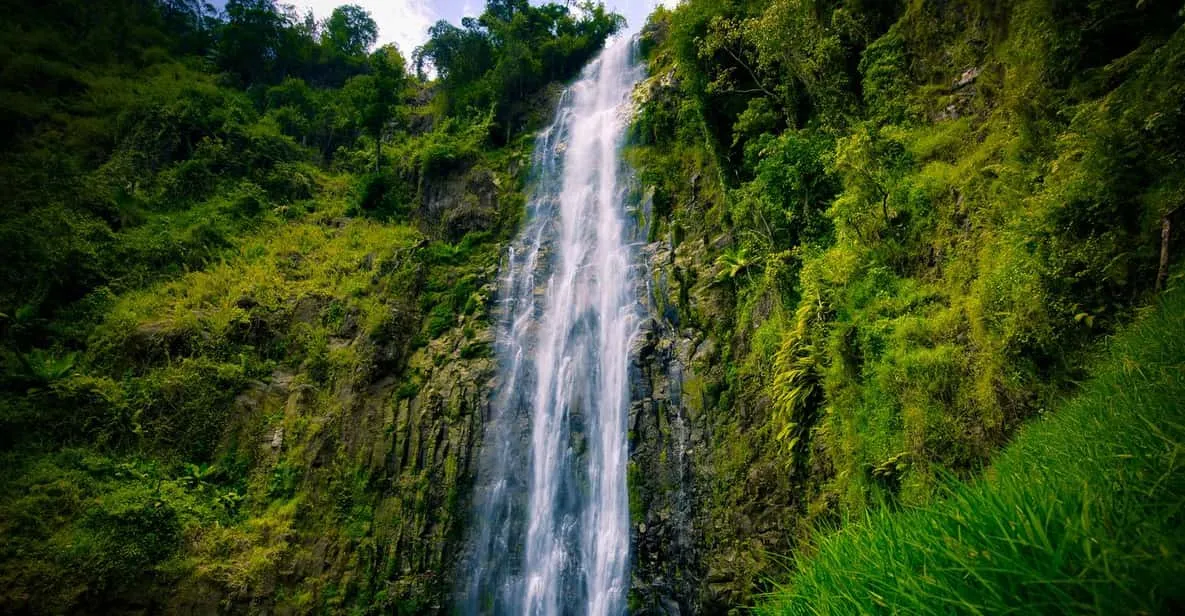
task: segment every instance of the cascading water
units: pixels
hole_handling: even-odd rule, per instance
[[[553,125],[537,139],[535,157],[536,188],[528,206],[528,222],[508,251],[501,283],[501,322],[496,350],[500,363],[498,388],[487,424],[474,498],[474,518],[460,606],[463,614],[623,615],[628,582],[629,516],[626,480],[629,349],[641,323],[631,275],[634,254],[627,242],[624,171],[620,157],[631,90],[641,76],[633,41],[623,38],[611,42],[562,96]]]

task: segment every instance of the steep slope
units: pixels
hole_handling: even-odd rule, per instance
[[[522,217],[532,131],[549,113],[554,94],[620,25],[620,18],[595,5],[580,10],[517,1],[492,3],[480,23],[434,28],[425,47],[412,54],[417,72],[392,45],[374,49],[376,26],[360,8],[344,7],[319,23],[265,0],[231,1],[218,16],[200,2],[61,1],[49,3],[0,2],[0,103],[5,113],[0,143],[0,461],[0,611],[7,613],[435,613],[447,606],[492,374],[490,311],[501,246]]]
[[[638,91],[629,160],[650,278],[639,292],[649,313],[630,365],[631,613],[724,613],[750,604],[795,565],[800,571],[768,610],[880,609],[887,574],[913,585],[891,604],[933,608],[932,594],[991,609],[1026,593],[1061,610],[1179,608],[1167,582],[1177,576],[1176,428],[1130,423],[1119,403],[1173,420],[1180,299],[1115,349],[1117,365],[1071,405],[1094,350],[1164,289],[1178,286],[1185,181],[1185,16],[1179,2],[690,0],[654,15],[642,38],[649,77]],[[374,25],[353,9],[336,15],[345,32],[283,10],[270,0],[233,0],[219,16],[193,1],[0,3],[0,431],[0,611],[16,613],[437,612],[447,607],[493,369],[490,301],[504,244],[521,220],[531,139],[557,91],[622,23],[603,9],[491,0],[481,18],[433,26],[428,43],[407,57],[391,46],[373,51]],[[1069,521],[1030,524],[1034,536],[1001,547],[983,515],[958,517],[963,507],[1015,507]],[[932,553],[893,545],[965,535]],[[1019,549],[999,571],[979,566],[985,547],[991,558]],[[1114,438],[1082,441],[1081,431],[1114,430]],[[1081,539],[1050,548],[1040,532]],[[834,539],[818,538],[852,520],[858,528]]]
[[[993,613],[1073,614],[1078,613],[1177,613],[1185,603],[1185,593],[1176,582],[1185,571],[1185,540],[1179,532],[1185,517],[1185,480],[1179,470],[1185,423],[1185,294],[1176,288],[1149,314],[1108,342],[1106,355],[1078,395],[1051,415],[1026,426],[977,481],[943,490],[941,500],[928,507],[897,512],[878,511],[853,523],[797,560],[797,573],[760,607],[759,614],[860,614],[906,612],[914,614]]]
[[[633,417],[634,524],[637,532],[634,605],[638,613],[715,613],[749,603],[791,564],[784,559],[816,528],[830,528],[874,509],[929,504],[948,477],[974,478],[1023,423],[1053,407],[1083,379],[1085,361],[1099,338],[1128,320],[1170,271],[1159,264],[1162,246],[1171,264],[1180,252],[1178,206],[1185,201],[1182,24],[1180,6],[1172,3],[920,2],[689,2],[654,15],[644,34],[652,77],[640,90],[632,159],[651,207],[652,321],[638,373],[644,394]]]

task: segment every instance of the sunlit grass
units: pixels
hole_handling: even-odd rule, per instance
[[[790,581],[766,598],[757,611],[762,614],[838,614],[1169,613],[1185,604],[1185,589],[1179,582],[1185,574],[1185,473],[1181,472],[1185,450],[1185,292],[1167,295],[1159,309],[1111,341],[1108,355],[1078,396],[1058,410],[1025,428],[978,482],[950,485],[933,506],[897,511],[874,509],[833,536],[821,536],[815,550],[805,550]]]

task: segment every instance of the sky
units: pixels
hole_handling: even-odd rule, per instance
[[[281,4],[294,4],[302,14],[308,9],[312,10],[317,19],[322,19],[330,15],[337,6],[344,4],[356,4],[369,11],[379,28],[379,45],[394,42],[405,56],[409,56],[414,49],[425,41],[427,29],[437,21],[443,19],[458,25],[463,16],[478,16],[484,8],[485,0],[281,0]],[[604,0],[608,9],[622,14],[627,18],[629,29],[635,31],[641,28],[652,9],[663,0]]]

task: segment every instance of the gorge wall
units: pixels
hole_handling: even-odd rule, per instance
[[[752,603],[789,569],[792,556],[815,537],[868,512],[932,503],[948,480],[975,478],[1025,421],[1040,416],[1073,391],[1096,344],[1127,321],[1158,286],[1157,251],[1179,245],[1179,235],[1157,235],[1182,200],[1181,147],[1171,141],[1185,129],[1175,97],[1185,88],[1172,74],[1185,66],[1180,6],[1028,2],[852,3],[717,3],[689,0],[672,11],[658,10],[642,33],[650,77],[638,90],[633,148],[627,152],[648,209],[649,314],[635,369],[635,405],[631,415],[631,510],[635,537],[632,611],[645,614],[722,613]]]
[[[526,209],[534,130],[547,125],[561,88],[622,24],[604,9],[581,15],[520,1],[491,3],[482,23],[438,29],[416,63],[456,63],[448,79],[416,75],[392,47],[345,57],[268,2],[258,5],[271,21],[176,14],[183,3],[63,2],[40,11],[12,2],[0,41],[0,92],[5,111],[0,166],[0,519],[0,611],[15,613],[445,613],[453,607],[494,389],[498,273]],[[655,13],[641,35],[647,75],[637,90],[624,160],[635,174],[628,194],[643,320],[628,369],[629,611],[638,615],[717,614],[751,605],[818,534],[864,514],[932,503],[948,480],[974,479],[1025,422],[1041,417],[1077,388],[1092,352],[1176,276],[1161,266],[1181,252],[1180,207],[1185,201],[1185,16],[1174,2],[1058,1],[815,2],[688,0]],[[290,50],[218,45],[219,39],[301,42]],[[242,35],[263,21],[276,27],[273,38]]]

